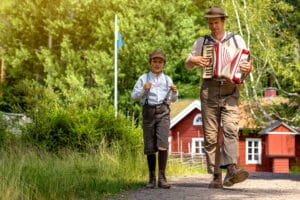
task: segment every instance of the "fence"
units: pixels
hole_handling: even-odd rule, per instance
[[[173,161],[176,162],[182,163],[182,164],[197,168],[201,169],[205,169],[206,167],[206,157],[207,156],[203,155],[188,153],[178,152],[176,153],[171,153],[169,156],[168,160],[171,162]]]

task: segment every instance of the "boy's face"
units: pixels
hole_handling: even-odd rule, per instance
[[[155,58],[151,59],[151,60],[150,64],[152,73],[157,74],[157,75],[161,73],[163,68],[165,64],[165,61],[161,58],[157,58],[159,57]]]

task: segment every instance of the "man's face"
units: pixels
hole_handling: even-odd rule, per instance
[[[150,66],[151,64],[151,70],[154,74],[158,74],[157,75],[161,73],[163,68],[165,64],[165,61],[161,58],[157,58],[159,57],[151,59]]]
[[[208,23],[209,29],[210,29],[213,36],[215,36],[223,33],[224,31],[224,19],[220,18],[208,18]]]

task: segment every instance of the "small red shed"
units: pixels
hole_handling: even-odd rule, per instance
[[[289,172],[289,160],[290,158],[294,158],[296,154],[296,134],[299,134],[294,129],[284,123],[279,121],[276,121],[269,126],[261,130],[258,134],[266,135],[265,136],[266,140],[266,144],[265,155],[272,160],[272,164],[273,172]]]

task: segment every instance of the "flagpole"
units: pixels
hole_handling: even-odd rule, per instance
[[[117,85],[118,79],[118,65],[117,61],[118,51],[117,47],[118,31],[117,29],[118,23],[117,15],[115,15],[114,33],[114,101],[115,117],[117,117],[118,107],[118,96],[117,98],[118,92],[118,83]]]

